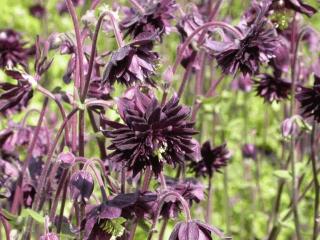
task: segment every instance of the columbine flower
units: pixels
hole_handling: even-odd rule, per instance
[[[102,83],[104,84],[108,83],[111,87],[116,81],[127,86],[132,86],[135,82],[146,83],[154,86],[155,82],[151,78],[155,71],[156,66],[155,66],[158,61],[159,57],[157,53],[151,51],[152,47],[152,37],[148,36],[143,39],[137,40],[126,46],[122,47],[112,54],[111,58],[105,70],[103,77]]]
[[[280,78],[279,74],[275,73],[273,75],[265,74],[261,74],[256,77],[261,80],[258,81],[254,81],[256,82],[256,87],[257,95],[263,97],[266,102],[270,102],[276,101],[278,102],[283,99],[287,99],[290,93],[291,89],[291,84]]]
[[[225,238],[224,234],[218,229],[210,226],[197,220],[191,220],[187,222],[180,222],[176,224],[170,236],[169,240],[200,240],[214,240],[213,235],[218,237],[220,239],[228,239],[230,238]]]
[[[162,169],[164,163],[175,165],[184,163],[185,158],[193,159],[194,145],[192,141],[192,136],[196,133],[192,126],[195,125],[187,120],[190,114],[190,109],[184,106],[179,105],[179,99],[175,96],[162,107],[155,97],[150,95],[144,94],[138,88],[129,90],[126,97],[122,98],[118,101],[118,110],[122,119],[124,124],[119,123],[102,119],[102,125],[111,127],[113,130],[104,128],[103,132],[105,136],[111,138],[112,144],[107,148],[114,151],[110,156],[111,160],[118,162],[122,161],[126,162],[127,170],[132,170],[134,176],[148,166],[152,166],[153,171],[157,176]]]
[[[242,147],[242,154],[244,158],[247,158],[256,159],[257,155],[257,149],[255,145],[253,144],[244,144]]]
[[[41,18],[40,19],[44,17],[46,13],[46,9],[40,4],[34,4],[36,5],[32,5],[29,9],[30,14],[37,18]]]
[[[276,31],[265,17],[267,13],[268,9],[268,4],[264,3],[258,10],[257,8],[257,16],[252,24],[244,30],[244,37],[241,39],[237,39],[233,42],[226,43],[225,47],[219,51],[215,51],[214,54],[216,57],[218,64],[222,69],[224,73],[229,74],[234,74],[239,70],[244,74],[248,73],[252,75],[258,72],[260,64],[268,61],[272,58],[277,47],[277,38]]]
[[[63,13],[68,13],[68,9],[66,4],[64,0],[61,0],[63,1],[58,2],[57,7],[57,9],[60,15],[65,14]],[[82,5],[84,5],[85,1],[83,0],[71,0],[74,6],[76,7]]]
[[[302,87],[296,95],[297,100],[299,101],[301,105],[302,115],[303,116],[307,118],[313,116],[316,121],[320,123],[320,103],[319,105],[320,99],[320,76],[316,74],[314,76],[315,79],[314,84],[312,88]]]
[[[4,30],[0,30],[0,68],[10,67],[14,67],[19,64],[25,66],[27,65],[28,51],[25,47],[24,49],[25,42],[23,42],[20,33],[17,32],[11,29],[2,29]]]
[[[296,11],[297,12],[307,15],[309,17],[313,16],[317,11],[316,9],[300,0],[273,0],[272,8],[275,9],[280,9],[284,8]]]
[[[146,32],[154,33],[157,32],[159,33],[159,37],[161,38],[163,34],[167,33],[170,29],[170,20],[174,18],[173,14],[176,9],[176,5],[175,0],[160,0],[151,2],[149,1],[141,0],[140,3],[144,9],[143,13],[135,9],[131,9],[126,12],[126,17],[120,24],[121,30],[125,32],[125,36],[132,35],[134,39],[140,34]]]
[[[194,7],[191,13],[181,18],[177,25],[177,30],[179,31],[181,38],[181,42],[183,43],[189,35],[190,36],[193,32],[195,32],[193,31],[205,23],[204,22],[196,7]],[[182,54],[182,58],[181,62],[182,66],[186,68],[189,64],[189,63],[193,63],[193,68],[198,69],[199,67],[199,63],[196,58],[197,54],[197,52],[195,48],[194,48],[191,43],[184,51]],[[199,37],[202,34],[200,33],[193,37],[194,41],[198,41]],[[183,44],[181,44],[178,49],[178,53],[179,52],[182,45]]]
[[[244,75],[242,74],[241,74],[237,76],[237,78],[232,81],[232,89],[236,90],[240,90],[244,92],[250,92],[252,89],[252,82],[251,78],[249,74]]]
[[[106,228],[108,223],[112,220],[119,218],[121,215],[121,210],[120,208],[111,206],[106,203],[94,207],[87,215],[82,225],[84,225],[84,239],[87,240],[110,240],[112,236],[112,232],[109,232],[107,228]]]
[[[73,201],[82,202],[87,202],[90,197],[93,191],[94,187],[94,182],[92,177],[90,173],[86,171],[82,170],[76,172],[71,176],[70,181],[70,191],[71,197]]]
[[[204,191],[205,189],[203,185],[197,181],[193,179],[187,179],[183,181],[176,181],[172,179],[166,179],[167,186],[167,190],[169,191],[173,191],[179,193],[189,204],[190,207],[194,201],[195,202],[198,203],[204,199]],[[171,198],[167,199],[162,208],[160,213],[163,217],[168,219],[171,218],[175,218],[179,215],[177,214],[182,211],[182,207],[180,201],[175,198],[169,199]]]
[[[202,145],[201,149],[201,153],[202,159],[199,161],[192,161],[190,165],[190,167],[197,177],[202,176],[207,176],[212,177],[213,173],[217,171],[218,173],[220,170],[220,168],[225,167],[231,156],[231,154],[228,149],[227,150],[226,144],[221,145],[215,148],[212,148],[210,142],[208,141]]]
[[[29,83],[24,77],[23,75],[19,74],[17,76],[17,72],[13,71],[6,71],[7,74],[13,77],[17,82],[16,84],[8,83],[0,83],[0,92],[1,90],[0,98],[0,112],[5,115],[9,113],[19,112],[20,111],[28,105],[30,99],[32,98],[33,94],[32,86]]]

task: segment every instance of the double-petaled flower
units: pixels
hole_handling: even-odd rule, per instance
[[[107,148],[113,151],[110,155],[111,160],[118,162],[121,161],[126,163],[128,170],[132,170],[134,176],[148,166],[151,166],[154,173],[158,175],[162,169],[164,163],[175,165],[179,164],[183,164],[186,158],[190,159],[194,159],[194,143],[191,138],[196,132],[193,127],[194,124],[189,121],[190,108],[180,105],[178,97],[174,96],[165,104],[162,106],[152,94],[145,94],[136,88],[128,91],[126,97],[121,98],[118,102],[118,110],[124,123],[119,123],[102,118],[103,133],[106,137],[111,138],[111,145]]]
[[[124,46],[120,48],[116,51],[112,53],[111,58],[109,62],[106,67],[102,80],[102,84],[112,86],[116,81],[127,86],[130,86],[137,82],[140,83],[145,83],[154,86],[155,82],[150,78],[154,74],[159,57],[157,53],[152,51],[154,36],[147,34],[129,44]]]
[[[17,32],[12,29],[2,29],[4,30],[0,30],[0,68],[10,67],[14,67],[18,65],[19,64],[25,67],[27,66],[28,52],[29,51],[25,46],[25,42],[21,39],[21,34]]]
[[[142,9],[133,9],[133,8],[126,12],[126,17],[120,24],[121,30],[125,32],[125,36],[131,35],[134,39],[135,38],[142,33],[146,32],[153,33],[157,32],[162,39],[162,35],[166,33],[170,30],[170,22],[174,17],[174,13],[176,9],[176,4],[175,0],[164,0],[150,1],[142,0],[137,2],[141,3]]]
[[[202,157],[200,161],[191,161],[190,166],[190,167],[193,173],[194,172],[197,177],[203,176],[207,176],[212,177],[213,173],[215,172],[219,172],[221,168],[226,166],[231,156],[231,152],[227,149],[226,144],[224,144],[214,148],[211,145],[209,141],[207,141],[202,145],[201,150],[201,157]]]
[[[226,74],[235,74],[239,69],[243,74],[247,74],[253,75],[257,73],[261,64],[267,62],[274,57],[274,53],[277,47],[277,41],[278,41],[276,32],[271,23],[267,20],[266,15],[270,5],[266,2],[262,2],[262,5],[258,5],[256,17],[253,22],[246,27],[243,31],[243,37],[239,39],[236,39],[232,42],[226,43],[224,47],[220,48],[219,50],[211,49],[217,60],[218,64]],[[208,47],[210,51],[210,46],[208,46]]]

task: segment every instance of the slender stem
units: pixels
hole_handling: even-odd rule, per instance
[[[188,37],[182,45],[179,52],[176,57],[176,59],[174,65],[172,69],[172,74],[174,75],[175,74],[180,63],[183,57],[183,54],[195,36],[200,32],[211,27],[218,27],[223,28],[230,31],[232,33],[241,39],[242,37],[243,39],[243,34],[238,30],[232,26],[223,22],[216,21],[212,21],[207,23],[206,23],[194,30],[194,32],[188,36]],[[162,99],[162,103],[165,103],[168,95],[168,90],[170,87],[172,81],[171,81],[166,89],[163,94]]]
[[[83,110],[79,110],[79,131],[78,135],[79,143],[79,155],[80,157],[84,157],[85,139],[84,141],[85,124],[85,111]]]
[[[141,15],[144,15],[145,13],[145,11],[143,7],[135,0],[129,0],[129,1],[132,5],[133,6],[138,10]]]
[[[206,212],[206,223],[210,225],[211,224],[212,212],[212,176],[210,176],[208,182],[208,196]]]
[[[113,14],[114,13],[108,12],[107,12],[111,20],[111,24],[112,22],[114,32],[119,49],[120,48],[124,46],[126,44],[124,44],[122,35],[120,30],[119,27],[118,23],[115,18]]]
[[[193,66],[193,62],[189,62],[183,77],[183,79],[179,88],[178,93],[179,94],[177,94],[180,99],[185,89],[186,85],[190,78],[192,73]]]
[[[218,80],[214,81],[211,82],[211,85],[209,89],[205,95],[205,98],[209,97],[213,94],[217,87],[221,82],[224,78],[224,75],[222,75]],[[199,100],[195,100],[194,105],[192,109],[191,117],[191,121],[195,121],[197,113],[200,108],[202,104]]]
[[[166,181],[162,170],[159,175],[159,177],[162,189],[164,190],[167,189]]]
[[[314,220],[313,231],[313,235],[312,239],[315,240],[317,240],[318,234],[319,211],[319,192],[320,188],[319,181],[317,174],[317,170],[316,147],[317,147],[316,140],[316,127],[317,125],[315,120],[314,120],[312,132],[311,137],[311,158],[312,164],[313,180],[315,191],[314,210]]]
[[[0,210],[0,220],[4,228],[6,237],[6,240],[10,240],[10,225],[6,219],[2,214],[1,209]]]
[[[185,213],[186,221],[187,222],[191,221],[191,215],[189,207],[187,202],[179,193],[171,191],[168,191],[170,192],[166,192],[163,196],[162,195],[159,201],[158,210],[156,215],[154,219],[147,239],[150,240],[152,239],[152,236],[156,229],[156,224],[160,216],[161,211],[163,206],[165,202],[168,197],[176,197],[177,201],[178,199],[182,205],[183,208]]]
[[[122,162],[121,177],[121,193],[125,193],[126,185],[126,169],[125,164],[126,163]]]
[[[159,235],[159,240],[163,240],[165,232],[168,222],[168,218],[164,218],[163,221]]]
[[[99,32],[104,18],[104,17],[109,13],[105,12],[103,13],[102,13],[98,20],[93,37],[92,42],[91,52],[88,67],[88,71],[86,77],[84,88],[81,96],[80,99],[82,103],[85,101],[88,91],[91,79],[91,77],[93,70],[94,62],[96,55],[96,49]]]
[[[46,181],[46,177],[48,174],[51,161],[52,158],[60,137],[68,122],[72,117],[78,110],[78,108],[75,109],[74,109],[68,114],[67,118],[62,124],[56,135],[55,139],[48,153],[47,157],[47,161],[46,161],[41,173],[38,184],[37,189],[38,190],[36,193],[32,208],[36,211],[39,211],[40,209],[41,202],[40,201],[43,194],[44,189]],[[33,219],[29,217],[28,220],[26,230],[24,234],[23,239],[29,239],[33,223]]]
[[[61,203],[59,216],[59,220],[57,226],[57,233],[60,233],[61,231],[62,223],[64,212],[65,206],[67,195],[68,186],[70,178],[70,174],[68,174],[67,178],[64,185],[62,197]]]
[[[38,139],[42,124],[44,119],[48,104],[48,98],[45,98],[37,125],[35,129],[33,134],[32,139],[28,147],[27,155],[22,168],[21,173],[22,173],[19,179],[17,184],[16,189],[13,200],[11,211],[15,215],[18,211],[19,207],[21,203],[21,197],[23,183],[26,172],[29,165],[30,159],[32,158],[32,154],[35,146]]]
[[[68,175],[68,169],[64,169],[60,180],[58,185],[54,200],[50,210],[50,213],[49,218],[51,222],[53,222],[55,217],[56,211],[59,201],[60,194],[63,188],[66,181],[66,179]]]
[[[291,136],[290,147],[291,162],[292,180],[292,208],[294,215],[294,221],[297,240],[301,240],[301,235],[299,218],[298,211],[298,194],[297,190],[296,171],[296,167],[295,144],[295,136],[293,135]],[[296,14],[295,14],[293,19],[292,28],[291,45],[291,49],[293,56],[293,58],[291,64],[291,102],[290,115],[293,116],[295,112],[295,100],[296,78],[296,68],[297,56],[298,42],[296,42],[296,27],[297,29],[296,22]]]
[[[83,55],[84,57],[83,50],[82,41],[80,32],[80,28],[78,19],[72,0],[65,0],[69,13],[71,16],[73,23],[75,32],[76,42],[76,49],[78,62],[79,72],[80,83],[76,83],[76,87],[80,87],[80,94],[83,89],[84,85],[84,70]]]

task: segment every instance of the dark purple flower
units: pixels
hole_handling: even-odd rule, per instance
[[[122,209],[122,213],[121,216],[127,219],[131,219],[135,217],[136,219],[140,219],[144,218],[149,217],[153,214],[153,209],[156,203],[157,198],[157,194],[156,193],[148,192],[140,193],[142,192],[137,192],[133,193],[119,194],[112,199],[108,201],[108,205]]]
[[[257,16],[252,24],[243,31],[245,36],[241,39],[237,39],[230,43],[226,43],[222,50],[214,51],[212,55],[216,56],[218,64],[226,74],[235,74],[239,69],[244,74],[248,74],[253,75],[258,72],[260,64],[267,62],[274,57],[274,53],[277,47],[277,37],[276,32],[272,25],[265,17],[268,10],[268,4],[264,1],[262,6],[259,5],[259,9],[257,9]]]
[[[290,42],[284,37],[279,37],[278,46],[275,50],[274,55],[275,53],[275,57],[270,61],[270,64],[276,71],[281,72],[288,72],[288,71],[290,67]]]
[[[250,92],[252,89],[252,83],[251,76],[249,74],[243,75],[244,74],[239,74],[232,82],[232,89],[237,90],[239,90],[245,92]]]
[[[30,5],[29,10],[30,14],[34,16],[35,17],[40,19],[44,17],[46,13],[46,9],[40,4],[36,4],[31,6]]]
[[[152,37],[148,36],[146,38],[134,41],[130,44],[123,47],[112,53],[111,58],[109,62],[106,67],[103,77],[102,84],[112,86],[116,81],[127,86],[130,86],[137,82],[142,83],[146,83],[154,86],[155,82],[151,78],[155,71],[156,65],[159,59],[158,54],[152,51]]]
[[[284,8],[296,11],[297,12],[307,15],[309,17],[313,16],[317,11],[318,10],[300,0],[273,0],[272,3],[272,9],[279,10],[283,9]]]
[[[169,191],[173,191],[179,193],[189,204],[189,206],[191,206],[193,202],[198,203],[204,199],[204,193],[205,189],[203,185],[199,182],[194,179],[187,179],[183,181],[176,181],[172,179],[166,179],[167,186],[167,190]],[[163,217],[168,219],[171,218],[176,218],[181,211],[182,211],[182,207],[180,201],[175,198],[168,198],[165,203],[164,203],[160,213]]]
[[[13,77],[17,82],[16,84],[8,83],[0,83],[0,91],[1,89],[0,98],[0,112],[5,115],[7,115],[11,113],[19,112],[28,105],[30,99],[32,98],[33,94],[32,86],[29,83],[25,78],[25,76],[24,76],[19,73],[15,71],[6,71],[7,74]]]
[[[256,87],[257,95],[263,98],[267,102],[271,102],[275,101],[279,102],[280,100],[287,99],[290,93],[291,89],[291,83],[288,82],[280,78],[277,73],[272,74],[274,75],[265,74],[261,74],[256,77],[261,80],[255,81],[256,85]]]
[[[310,117],[314,117],[314,119],[318,122],[320,122],[320,77],[316,72],[314,75],[315,81],[314,79],[314,84],[312,88],[308,87],[301,87],[301,88],[296,95],[297,100],[299,101],[301,106],[300,107],[302,111],[302,116],[306,117],[306,118]]]
[[[175,165],[184,163],[185,158],[193,158],[194,148],[194,144],[191,137],[197,132],[193,129],[193,124],[187,120],[190,114],[190,108],[179,105],[179,99],[175,96],[162,107],[154,96],[142,93],[137,87],[128,92],[126,97],[121,98],[118,102],[118,110],[122,119],[124,124],[112,121],[106,119],[102,119],[103,132],[106,137],[111,138],[112,144],[107,148],[114,151],[110,154],[110,159],[116,162],[122,161],[126,162],[127,170],[132,170],[134,176],[149,165],[154,172],[157,176],[162,169],[164,163]],[[105,127],[110,126],[112,130]]]
[[[27,66],[28,53],[28,49],[25,48],[25,43],[22,39],[20,33],[17,32],[12,29],[2,29],[4,30],[0,30],[0,68],[10,67],[14,67],[18,65],[19,64],[25,67]]]
[[[121,217],[121,209],[117,207],[111,206],[105,203],[105,205],[103,202],[103,204],[96,206],[87,214],[85,219],[82,225],[84,225],[84,239],[87,240],[110,240],[112,237],[112,233],[110,233],[104,228],[108,221]]]
[[[244,158],[250,158],[254,160],[256,159],[257,155],[257,149],[255,145],[253,144],[244,144],[242,148],[242,154]]]
[[[90,83],[89,88],[87,96],[89,97],[87,98],[93,98],[103,100],[107,100],[111,99],[110,93],[112,92],[112,88],[109,86],[105,84],[102,84],[102,79],[98,77],[94,78],[90,81]]]
[[[210,226],[197,220],[191,220],[187,222],[180,222],[176,224],[169,238],[169,240],[211,240],[216,239],[212,236],[218,237],[220,239],[229,239],[231,238],[226,238],[222,232],[218,229]]]
[[[202,25],[204,24],[204,22],[196,7],[193,7],[191,13],[186,15],[181,18],[177,25],[177,29],[179,32],[181,37],[181,41],[182,43],[198,28]],[[197,52],[195,48],[194,48],[191,43],[183,52],[181,62],[182,66],[186,68],[189,64],[189,63],[193,63],[193,68],[198,69],[199,67],[199,63],[196,58],[197,54]],[[201,32],[192,38],[196,41],[198,41],[201,34]],[[178,53],[179,52],[182,45],[180,45],[178,49]]]
[[[60,15],[67,13],[68,13],[68,9],[66,4],[65,1],[66,0],[61,0],[57,5],[57,9]],[[85,0],[71,0],[73,4],[75,7],[83,5],[85,2]]]
[[[212,147],[209,141],[207,141],[202,145],[201,149],[201,153],[202,159],[199,161],[193,161],[190,163],[190,167],[197,177],[203,176],[207,176],[212,177],[213,173],[216,172],[220,172],[220,168],[227,166],[227,164],[231,156],[231,154],[228,149],[227,150],[226,144],[221,145],[217,147],[213,148]]]
[[[76,172],[71,176],[70,181],[70,191],[71,197],[73,201],[84,202],[88,201],[93,191],[94,187],[94,181],[90,173],[86,171],[82,170]]]
[[[131,35],[134,39],[135,38],[142,33],[146,32],[153,33],[157,32],[162,39],[162,35],[166,33],[170,30],[170,20],[174,18],[174,13],[176,9],[176,4],[175,0],[158,0],[154,1],[138,0],[138,2],[143,6],[144,12],[142,13],[137,10],[133,8],[126,12],[126,17],[120,24],[121,30],[125,32],[125,36]]]

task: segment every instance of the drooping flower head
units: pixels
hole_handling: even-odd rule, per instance
[[[226,166],[231,156],[231,154],[227,148],[225,144],[219,146],[214,148],[211,145],[209,141],[207,141],[202,145],[201,149],[201,153],[202,159],[199,161],[193,161],[190,163],[190,167],[197,177],[203,176],[207,176],[212,177],[213,173],[215,172],[219,172],[221,168]]]
[[[242,149],[242,156],[245,158],[251,159],[255,160],[257,156],[257,149],[255,145],[253,144],[251,144],[247,143],[243,145],[241,151]]]
[[[68,10],[66,2],[63,0],[61,1],[59,1],[57,5],[57,9],[60,15],[67,13],[68,13]],[[85,1],[86,0],[71,0],[73,4],[75,7],[79,6],[84,5]]]
[[[225,237],[222,231],[216,228],[214,228],[205,223],[203,223],[197,220],[189,220],[191,221],[184,222],[180,222],[176,224],[169,238],[169,240],[201,240],[211,240],[215,239],[214,236],[219,238],[220,239],[232,239],[230,238]]]
[[[232,89],[237,90],[239,90],[245,92],[250,92],[252,89],[252,82],[251,78],[249,74],[243,75],[244,74],[239,74],[232,82]]]
[[[257,95],[263,98],[267,102],[272,103],[270,102],[276,101],[278,102],[284,99],[287,99],[290,93],[291,89],[291,84],[283,79],[282,79],[275,71],[273,75],[267,74],[261,74],[256,77],[260,80],[255,81],[256,85],[256,87]]]
[[[226,74],[235,74],[239,69],[244,74],[248,74],[253,75],[258,72],[260,64],[267,62],[274,57],[274,52],[277,47],[277,38],[276,31],[266,17],[270,5],[264,1],[257,8],[257,14],[252,24],[249,24],[243,31],[242,29],[244,35],[242,39],[236,39],[232,42],[226,43],[225,47],[218,51],[214,51],[218,64]]]
[[[155,82],[151,78],[155,71],[156,65],[159,59],[158,54],[152,51],[153,41],[153,36],[148,34],[141,36],[141,39],[133,41],[133,42],[119,49],[113,53],[109,62],[106,67],[102,80],[102,84],[112,86],[116,81],[127,86],[130,86],[137,82],[142,83],[146,83],[154,86]]]
[[[300,107],[302,111],[302,116],[308,118],[308,117],[312,117],[318,122],[320,122],[320,74],[315,72],[314,77],[314,83],[313,87],[301,87],[301,88],[296,95],[297,100],[299,101],[301,106]]]
[[[30,14],[34,16],[35,17],[40,19],[44,17],[46,13],[46,10],[43,5],[39,4],[35,4],[31,6],[30,5],[29,10]]]
[[[147,32],[151,33],[158,32],[161,40],[162,35],[168,32],[170,28],[170,20],[174,18],[174,13],[176,9],[176,4],[175,0],[151,0],[153,1],[145,0],[138,1],[143,8],[143,12],[133,8],[126,12],[126,18],[120,23],[120,27],[123,32],[124,30],[125,36],[131,35],[134,39],[135,38],[142,33]]]
[[[122,98],[118,102],[118,110],[124,124],[112,121],[106,119],[102,119],[103,132],[106,137],[111,138],[112,144],[107,148],[113,151],[110,156],[111,160],[118,162],[124,161],[128,169],[133,171],[134,176],[149,165],[154,172],[157,176],[162,169],[164,163],[175,165],[184,163],[185,158],[193,159],[194,145],[192,137],[196,132],[193,128],[194,124],[188,121],[190,113],[190,108],[178,104],[179,100],[175,95],[162,107],[153,95],[142,93],[139,88],[129,89],[126,96]]]
[[[1,30],[0,31],[0,68],[10,67],[14,67],[18,65],[19,64],[26,67],[27,63],[28,55],[28,51],[25,47],[25,42],[21,39],[21,34],[17,32],[12,29],[3,29]]]
[[[203,185],[199,182],[194,179],[188,179],[181,181],[177,181],[173,179],[167,178],[166,181],[167,187],[166,191],[173,191],[179,193],[188,203],[190,207],[195,201],[195,203],[199,203],[200,201],[204,200],[204,195],[205,189]],[[160,215],[167,219],[172,218],[176,218],[181,211],[182,211],[182,207],[180,201],[175,198],[168,198],[163,205],[161,210]]]
[[[0,111],[3,115],[7,115],[11,113],[19,112],[28,105],[29,101],[33,95],[33,90],[27,79],[27,76],[16,71],[12,70],[7,70],[6,73],[17,81],[16,84],[10,83],[4,82],[6,83],[0,83]]]

